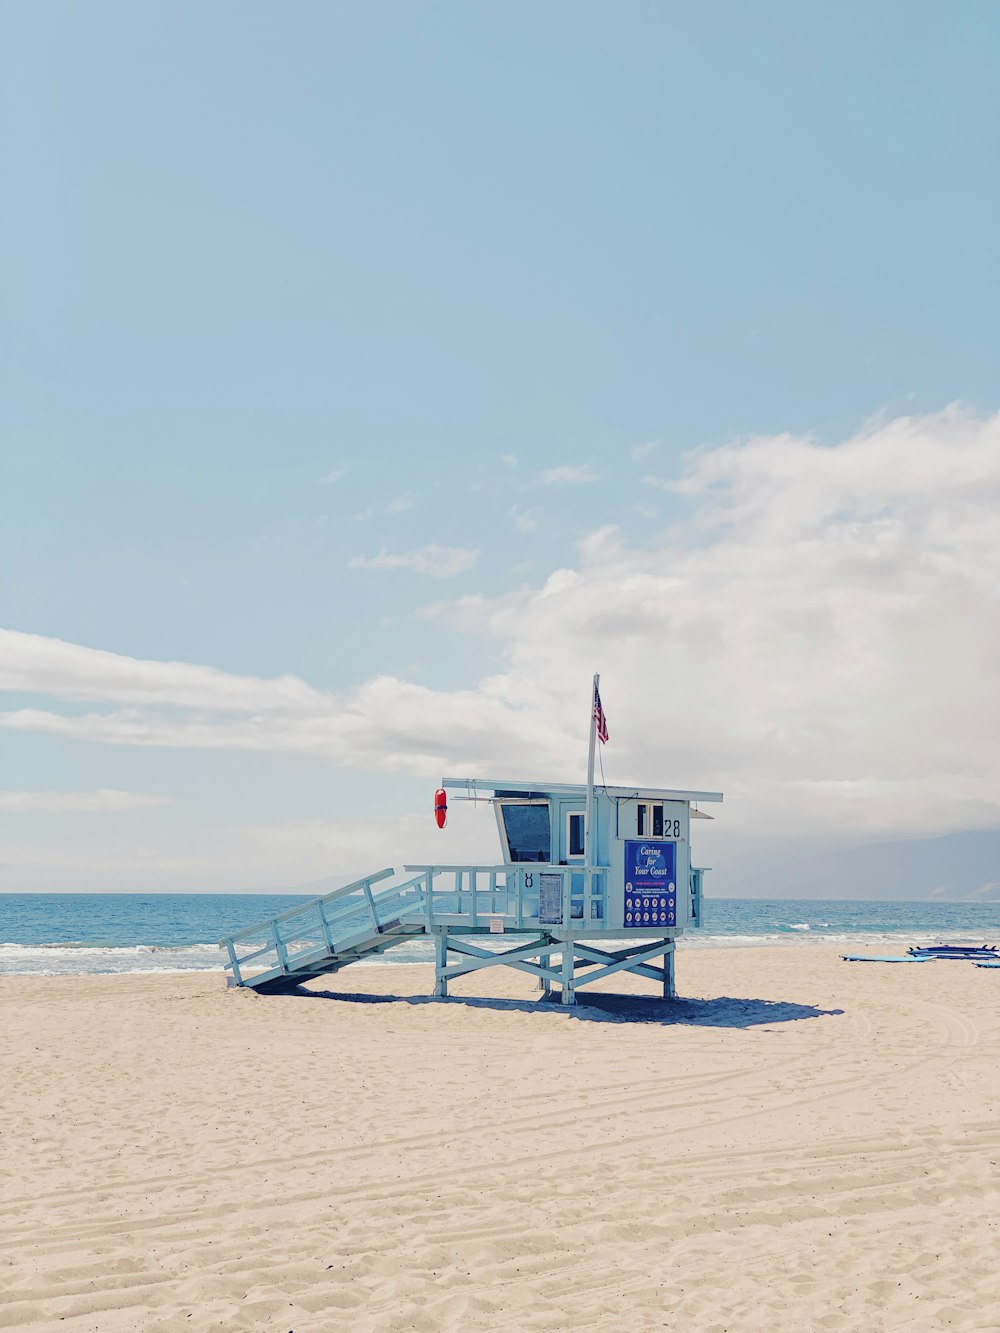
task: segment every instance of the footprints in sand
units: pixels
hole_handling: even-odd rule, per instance
[[[787,950],[766,961],[685,958],[688,984],[713,993],[744,994],[844,1011],[831,1017],[743,1029],[569,1022],[559,1012],[507,1014],[458,1006],[366,1006],[297,999],[232,1004],[206,980],[170,980],[200,1002],[162,1007],[163,981],[145,989],[117,978],[84,982],[90,1030],[79,1022],[80,987],[67,1014],[52,1016],[44,1086],[17,1085],[11,1146],[24,1171],[0,1218],[0,1245],[18,1260],[0,1267],[0,1327],[64,1333],[364,1333],[368,1330],[670,1330],[685,1333],[786,1329],[875,1330],[1000,1327],[1000,1294],[994,1274],[1000,1200],[1000,1133],[981,1094],[1000,1032],[1000,1014],[954,971],[930,985],[929,967],[871,977],[810,950]],[[33,1030],[33,1010],[12,1005],[8,1025]],[[126,1079],[112,1061],[117,1050],[135,1060]],[[185,1024],[197,1018],[199,1033],[188,1043]]]

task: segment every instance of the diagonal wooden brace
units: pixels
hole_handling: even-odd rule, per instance
[[[658,982],[665,981],[665,969],[648,966],[647,961],[673,950],[673,941],[661,941],[653,946],[641,946],[631,949],[606,952],[579,943],[575,944],[574,951],[583,965],[604,964],[579,976],[574,982],[578,988],[620,971],[628,971]]]
[[[542,939],[521,947],[500,953],[492,952],[450,936],[447,942],[447,951],[466,955],[470,961],[449,965],[439,970],[439,976],[445,980],[493,966],[508,966],[540,979],[559,982],[560,974],[557,970],[527,960],[543,952],[548,952],[553,947],[549,941]]]

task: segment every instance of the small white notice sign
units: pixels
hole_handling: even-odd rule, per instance
[[[504,933],[504,921],[502,917],[490,917],[489,927],[490,933],[499,934]]]

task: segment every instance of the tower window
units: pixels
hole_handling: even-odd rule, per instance
[[[582,858],[585,853],[585,832],[586,818],[584,812],[568,812],[566,817],[567,823],[567,836],[566,840],[567,852],[567,859],[573,859]]]
[[[665,816],[663,803],[641,802],[637,804],[637,820],[636,829],[638,837],[678,839],[681,835],[681,819]]]
[[[510,862],[536,862],[547,863],[550,859],[550,815],[548,802],[521,801],[521,802],[500,802],[504,833]]]

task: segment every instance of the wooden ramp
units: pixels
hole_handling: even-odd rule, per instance
[[[411,937],[426,934],[425,897],[426,878],[423,874],[391,887],[384,887],[385,881],[396,878],[394,869],[385,869],[327,895],[297,906],[219,942],[226,952],[230,986],[248,987],[266,994],[289,990],[317,976],[335,972],[351,963],[377,955]]]

